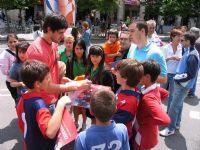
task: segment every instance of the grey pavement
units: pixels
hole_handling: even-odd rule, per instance
[[[197,97],[193,98],[187,98],[184,103],[184,105],[182,117],[181,127],[179,131],[176,131],[176,134],[166,138],[162,137],[159,137],[159,144],[152,150],[200,150],[200,103],[199,105],[200,99],[200,71],[199,73],[197,85],[197,89],[196,93]],[[17,123],[17,117],[14,104],[14,100],[11,97],[8,90],[7,89],[5,83],[5,76],[4,76],[0,73],[0,109],[0,150],[22,150],[23,148],[23,136],[21,132],[19,131]],[[7,47],[5,43],[4,41],[4,43],[0,43],[0,53]],[[87,122],[88,127],[90,123],[89,118]],[[161,105],[166,109],[166,104]],[[97,44],[103,42],[100,42],[96,41]],[[160,127],[161,130],[164,127]],[[81,126],[81,121],[80,124]]]

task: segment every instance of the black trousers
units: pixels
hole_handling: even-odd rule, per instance
[[[11,87],[10,82],[6,81],[6,85],[11,94],[11,95],[15,102],[16,105],[17,103],[17,88]]]

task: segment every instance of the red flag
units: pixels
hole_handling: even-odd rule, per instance
[[[77,132],[74,122],[74,120],[73,120],[71,115],[67,109],[64,110],[66,111],[64,111],[62,120],[60,129],[58,133],[57,139],[55,147],[55,149],[59,149],[65,145],[66,145],[72,141],[77,137]]]

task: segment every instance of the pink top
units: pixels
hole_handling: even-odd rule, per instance
[[[52,42],[52,44],[47,43],[42,37],[38,37],[29,47],[27,51],[28,57],[30,59],[35,59],[45,63],[49,66],[50,70],[50,72],[52,80],[53,83],[58,84],[59,82],[59,70],[57,58],[57,50],[58,46],[56,43]],[[46,99],[46,103],[49,104],[55,103],[58,98],[58,95],[56,94],[52,94],[46,93],[48,98]]]
[[[2,73],[2,74],[6,75],[6,79],[9,83],[10,81],[9,75],[10,69],[12,65],[15,60],[15,56],[14,56],[5,50],[0,54],[0,69]]]

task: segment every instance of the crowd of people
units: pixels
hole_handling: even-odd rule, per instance
[[[90,102],[90,108],[72,106],[70,110],[74,119],[74,123],[78,131],[79,128],[79,116],[81,113],[83,120],[77,138],[71,143],[73,148],[77,150],[100,149],[117,149],[126,150],[133,149],[148,150],[154,148],[158,143],[158,134],[166,137],[175,133],[181,127],[181,118],[183,107],[183,102],[187,95],[191,97],[195,95],[196,84],[200,63],[199,59],[200,45],[200,29],[193,27],[188,31],[185,26],[172,29],[170,33],[170,42],[166,44],[159,37],[156,32],[156,23],[154,20],[142,21],[136,20],[129,24],[128,30],[117,31],[116,29],[110,29],[107,34],[108,40],[102,45],[91,45],[91,35],[90,24],[87,20],[82,22],[83,31],[80,35],[76,27],[68,26],[65,19],[62,15],[50,14],[45,17],[42,29],[42,33],[34,34],[34,41],[30,44],[24,41],[19,41],[18,37],[13,34],[9,34],[7,38],[8,49],[4,50],[0,56],[0,68],[3,74],[7,76],[6,80],[6,84],[15,102],[18,116],[19,127],[22,131],[24,135],[25,147],[28,149],[54,149],[56,137],[61,124],[62,116],[66,105],[71,101],[69,97],[62,98],[63,93],[65,96],[69,91],[86,90],[90,90],[92,84],[107,86],[110,90],[101,89],[91,95]],[[163,109],[161,104],[163,100],[167,100],[167,111]],[[58,45],[63,39],[64,49],[58,49]],[[160,131],[157,128],[161,125],[167,126],[164,130]],[[87,118],[91,118],[91,125],[87,124]],[[39,27],[35,30],[39,31]]]

